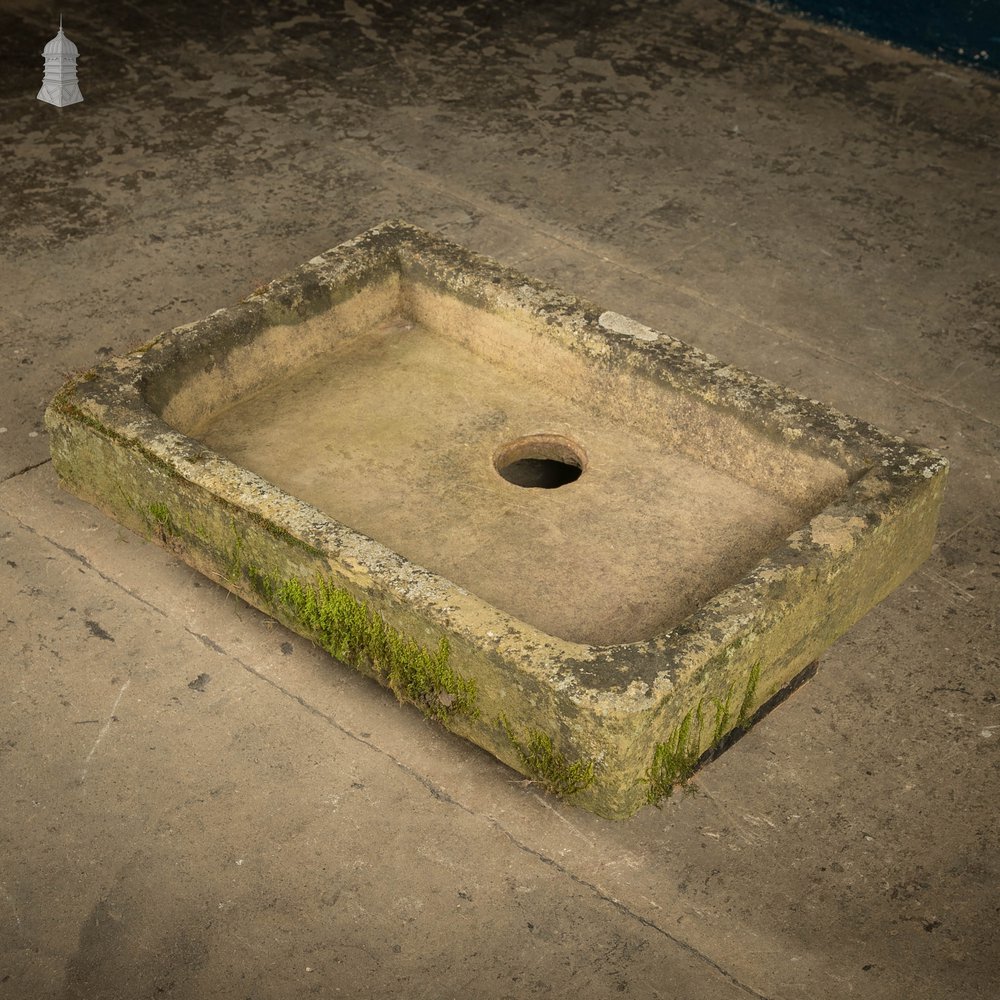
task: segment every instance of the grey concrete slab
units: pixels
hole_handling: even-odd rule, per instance
[[[487,995],[689,996],[991,998],[998,992],[997,877],[998,595],[996,81],[741,3],[499,4],[464,7],[347,3],[331,13],[297,3],[77,7],[82,103],[61,111],[36,101],[43,43],[55,33],[46,5],[26,0],[1,15],[0,124],[4,235],[0,250],[0,507],[4,512],[0,589],[4,687],[0,787],[4,799],[0,923],[0,996],[110,996]],[[170,559],[56,490],[40,415],[66,372],[239,298],[288,267],[394,214],[651,324],[815,397],[944,451],[954,462],[937,551],[924,568],[834,647],[811,682],[696,779],[697,791],[615,826],[560,805],[475,749],[451,738]]]
[[[0,953],[6,995],[40,997],[384,995],[511,996],[625,991],[656,995],[666,976],[687,995],[707,998],[748,996],[731,974],[583,881],[575,881],[532,849],[513,844],[507,830],[442,793],[411,765],[387,755],[370,733],[349,732],[335,717],[288,692],[279,665],[293,642],[254,615],[261,652],[247,663],[192,626],[172,629],[178,610],[161,607],[159,591],[200,583],[136,539],[117,543],[143,561],[139,589],[124,588],[119,565],[100,565],[65,545],[90,515],[67,503],[38,529],[8,516],[2,526],[7,629],[18,629],[24,640],[12,658],[3,751],[6,807],[0,829],[3,857],[4,931]],[[394,722],[397,706],[360,689],[373,728]],[[36,610],[41,601],[62,611],[40,631]]]
[[[964,983],[970,997],[987,988],[993,967],[974,960],[995,950],[994,928],[978,920],[995,878],[989,801],[996,774],[992,768],[997,666],[990,611],[973,596],[991,569],[975,557],[996,542],[996,520],[974,523],[947,543],[957,573],[939,565],[923,572],[840,643],[813,680],[697,780],[697,791],[621,825],[602,821],[550,799],[489,758],[443,732],[183,566],[56,489],[49,466],[5,483],[0,503],[23,521],[13,538],[15,563],[26,540],[48,552],[49,574],[20,561],[16,571],[29,582],[19,605],[59,607],[59,615],[26,662],[45,660],[62,685],[44,693],[52,719],[35,716],[16,730],[29,733],[22,766],[35,769],[31,739],[48,758],[57,744],[58,782],[86,781],[93,742],[79,738],[72,753],[65,733],[107,722],[126,679],[121,664],[133,664],[163,688],[149,717],[137,721],[125,753],[145,756],[145,766],[113,758],[106,797],[91,818],[63,801],[57,808],[100,838],[131,840],[117,796],[139,796],[134,823],[173,794],[190,804],[193,776],[246,788],[251,810],[271,809],[266,774],[276,768],[298,788],[303,804],[330,795],[331,773],[350,769],[365,786],[402,774],[406,791],[377,801],[407,818],[388,825],[392,837],[412,846],[459,836],[453,811],[505,837],[507,863],[525,854],[678,940],[764,996],[809,996],[819,983],[849,982],[858,995],[935,995],[929,983]],[[323,745],[287,751],[299,728],[317,717],[350,736],[359,760]],[[258,704],[258,693],[218,692],[211,680],[244,673],[289,704],[296,721]],[[478,833],[465,833],[448,850],[482,873],[488,846]],[[290,799],[250,838],[271,844],[284,840],[282,823],[301,812]],[[140,613],[149,620],[146,640],[133,634],[120,655],[122,624]],[[218,845],[221,831],[187,827],[187,845]],[[180,768],[167,791],[143,790],[153,773]],[[229,740],[208,752],[223,737],[202,732],[203,720],[191,717],[209,704],[209,723]],[[921,604],[943,587],[949,592],[926,622]],[[44,580],[71,580],[67,594],[48,593]],[[418,818],[429,803],[448,807],[439,820]],[[342,839],[331,831],[326,852],[339,857]],[[366,820],[369,834],[386,826],[381,813]],[[17,882],[25,902],[34,898],[30,879]],[[96,845],[76,848],[96,865]],[[905,650],[920,650],[920,662],[907,662]],[[271,762],[273,748],[285,754],[283,766]],[[941,666],[928,676],[924,656]]]

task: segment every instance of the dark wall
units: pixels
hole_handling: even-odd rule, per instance
[[[993,73],[1000,73],[1000,0],[783,0],[777,5],[787,10],[800,12],[836,24],[855,29],[876,37],[951,61],[972,65]]]

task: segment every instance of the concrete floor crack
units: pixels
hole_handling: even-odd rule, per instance
[[[0,482],[6,482],[43,466],[51,462],[51,458],[47,458],[36,463],[30,464],[3,477]]]
[[[321,719],[345,736],[388,758],[398,769],[424,787],[433,799],[462,810],[466,814],[490,825],[520,851],[528,854],[590,892],[603,902],[613,907],[623,915],[658,934],[700,962],[704,963],[754,1000],[771,1000],[766,996],[743,982],[710,957],[608,894],[595,884],[572,872],[554,859],[523,842],[494,817],[479,813],[454,798],[426,776],[417,771],[391,753],[340,724],[334,717],[318,708],[257,669],[213,643],[211,647],[228,656],[248,672],[295,702],[311,714]]]
[[[16,520],[21,527],[32,535],[50,544],[69,557],[97,575],[100,579],[133,598],[163,617],[169,617],[168,613],[145,599],[96,567],[86,556],[69,546],[64,545],[49,537],[28,524],[14,512],[7,510],[8,514]]]

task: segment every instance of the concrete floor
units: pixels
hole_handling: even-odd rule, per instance
[[[65,29],[79,47],[83,104],[60,110],[34,100],[54,20],[48,4],[22,0],[0,12],[0,163],[3,230],[0,264],[0,630],[5,694],[0,712],[0,998],[284,998],[306,996],[793,998],[994,998],[1000,990],[997,794],[1000,788],[998,353],[998,81],[731,0],[476,3],[462,7],[381,2],[235,4],[75,5]],[[388,217],[404,218],[942,452],[954,466],[934,557],[825,655],[817,675],[663,807],[617,825],[563,805],[88,507],[57,489],[42,424],[42,410],[67,373],[240,298],[271,277]]]

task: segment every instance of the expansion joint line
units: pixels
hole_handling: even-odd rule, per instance
[[[35,463],[30,464],[7,475],[0,479],[0,483],[5,482],[18,477],[43,466],[51,462],[51,458],[49,457]]]
[[[318,708],[244,661],[213,644],[217,651],[232,659],[248,672],[298,704],[311,714],[321,719],[345,736],[387,758],[402,772],[419,783],[436,800],[459,809],[471,817],[486,822],[511,842],[513,846],[567,877],[576,884],[586,889],[603,902],[612,906],[625,916],[660,935],[694,958],[708,966],[754,1000],[769,1000],[769,998],[741,981],[717,962],[687,942],[675,936],[653,921],[636,913],[619,900],[610,896],[593,883],[572,872],[554,859],[524,843],[494,817],[479,813],[452,797],[435,783],[385,749],[345,727],[332,716]]]

